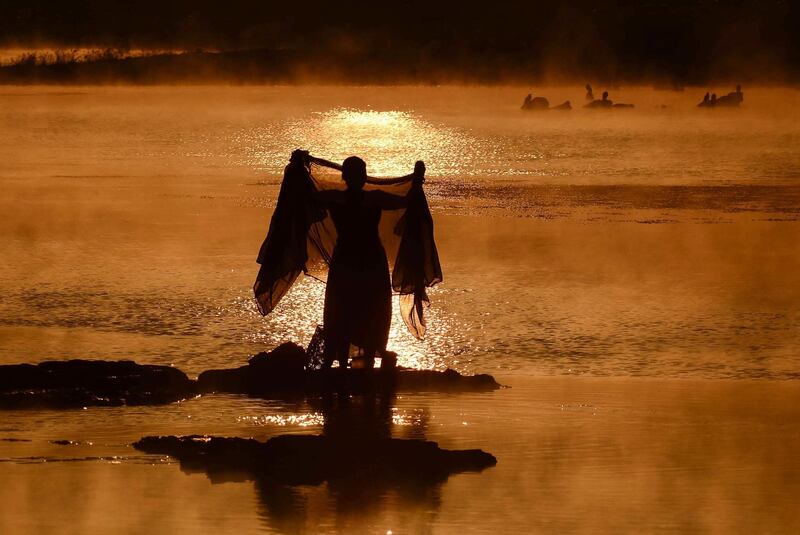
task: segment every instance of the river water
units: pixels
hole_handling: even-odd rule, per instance
[[[202,474],[184,475],[171,460],[136,454],[128,445],[144,434],[208,433],[266,438],[277,433],[319,433],[323,418],[312,406],[209,396],[166,407],[0,412],[1,498],[0,533],[210,532],[216,530],[299,532],[442,533],[513,531],[638,531],[787,532],[800,526],[793,498],[800,489],[798,463],[790,448],[800,435],[800,350],[800,113],[800,91],[745,88],[745,104],[738,110],[704,110],[693,107],[704,91],[663,92],[642,88],[612,89],[611,99],[637,104],[635,109],[581,110],[582,90],[556,87],[543,90],[553,105],[571,98],[574,111],[522,112],[518,107],[528,88],[381,87],[103,88],[6,87],[0,91],[0,290],[0,364],[66,358],[121,359],[178,366],[193,376],[206,368],[240,366],[250,355],[291,339],[306,344],[321,318],[322,286],[311,279],[300,283],[269,318],[259,317],[251,298],[255,255],[266,231],[286,158],[297,146],[334,161],[358,153],[374,176],[406,174],[423,158],[445,280],[432,291],[427,340],[415,341],[395,317],[390,343],[405,366],[494,373],[510,388],[484,395],[414,395],[396,399],[391,417],[395,436],[425,437],[451,448],[480,447],[498,456],[499,465],[480,474],[459,475],[419,496],[385,488],[356,506],[326,486],[291,489],[291,507],[282,509],[258,483],[212,483]],[[60,438],[78,442],[70,447],[50,443]]]

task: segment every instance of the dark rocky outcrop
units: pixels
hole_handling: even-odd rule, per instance
[[[355,393],[368,391],[445,392],[477,392],[494,390],[501,387],[492,376],[484,374],[472,376],[465,376],[453,370],[440,371],[399,368],[388,372],[379,369],[315,370],[304,370],[308,358],[303,348],[292,343],[285,343],[270,352],[258,354],[250,359],[248,365],[237,368],[205,371],[198,378],[198,390],[202,393],[238,393],[262,397],[291,394],[311,394],[345,390]]]
[[[251,358],[247,365],[233,369],[211,370],[201,373],[197,381],[190,380],[185,373],[169,366],[141,365],[131,361],[100,361],[74,360],[0,366],[0,409],[44,407],[58,408],[156,404],[170,403],[201,393],[227,393],[244,394],[256,397],[297,397],[335,392],[361,393],[372,392],[481,392],[495,390],[501,386],[489,375],[464,376],[453,370],[440,371],[403,369],[381,370],[353,369],[307,370],[309,359],[304,349],[294,343],[286,343],[269,352],[261,353]]]
[[[204,471],[213,480],[225,480],[231,474],[251,479],[264,479],[283,484],[316,484],[353,479],[364,481],[375,479],[383,481],[410,481],[433,483],[444,481],[451,474],[469,471],[479,471],[496,464],[496,458],[483,450],[444,450],[432,441],[379,438],[368,440],[346,440],[320,436],[298,435],[281,435],[262,442],[251,439],[197,436],[183,437],[169,436],[163,437],[147,436],[134,443],[135,448],[146,453],[168,455],[179,460],[184,471]]]
[[[24,364],[0,366],[0,408],[53,407],[109,406],[155,404],[169,403],[194,395],[196,385],[184,372],[168,366],[150,365],[141,365],[131,361],[103,361],[70,360],[66,361],[49,361],[34,365]]]

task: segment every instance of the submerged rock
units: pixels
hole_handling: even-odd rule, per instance
[[[453,473],[482,470],[495,465],[497,461],[494,456],[481,450],[447,450],[439,448],[437,443],[431,441],[378,438],[367,440],[336,439],[324,436],[294,435],[280,435],[262,443],[253,439],[214,437],[192,435],[183,437],[169,436],[161,437],[147,436],[134,443],[133,447],[145,453],[167,455],[178,459],[185,470],[206,472],[212,480],[225,480],[231,474],[244,475],[251,479],[265,479],[282,484],[319,484],[326,481],[338,481],[356,478],[361,480],[365,477],[389,481],[442,482]]]
[[[0,366],[0,408],[104,406],[156,404],[170,403],[194,395],[195,383],[180,370],[167,366],[137,364],[132,361],[103,361],[69,360],[65,361],[49,361],[34,365],[30,364],[6,365]]]

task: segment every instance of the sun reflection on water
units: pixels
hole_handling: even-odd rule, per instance
[[[339,161],[351,154],[358,154],[367,161],[371,172],[380,175],[400,175],[410,172],[413,161],[424,158],[427,146],[433,144],[438,146],[444,141],[440,132],[405,112],[391,111],[382,112],[344,109],[330,112],[322,115],[318,131],[320,136],[317,141],[322,145],[321,149]]]
[[[378,176],[392,176],[410,173],[416,160],[436,161],[436,172],[452,172],[459,166],[458,161],[468,143],[464,136],[454,129],[435,125],[410,112],[393,110],[379,111],[366,109],[336,108],[328,111],[313,113],[301,119],[290,119],[279,125],[266,125],[262,128],[242,133],[235,141],[249,148],[249,163],[262,170],[278,172],[283,168],[291,151],[299,147],[307,149],[314,155],[339,162],[352,155],[358,155],[366,160],[370,174]],[[274,142],[277,136],[282,143]]]
[[[324,417],[322,413],[315,412],[311,413],[290,414],[284,415],[276,414],[256,416],[239,416],[235,419],[240,423],[246,423],[258,426],[292,426],[307,427],[322,426],[324,423]]]
[[[392,412],[391,419],[393,425],[402,426],[419,426],[428,418],[424,410],[419,408],[407,410],[396,407],[392,407]]]

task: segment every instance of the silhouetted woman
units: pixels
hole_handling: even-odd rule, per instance
[[[319,191],[316,196],[328,209],[338,234],[329,268],[324,303],[323,328],[325,345],[324,366],[329,368],[336,359],[342,367],[346,366],[351,344],[363,348],[365,367],[373,367],[376,354],[383,356],[386,350],[392,314],[391,305],[392,288],[387,257],[379,235],[379,226],[382,210],[400,209],[406,206],[408,198],[376,190],[365,191],[364,186],[367,180],[366,163],[353,155],[345,160],[342,167],[342,177],[348,188],[344,191]],[[414,174],[414,187],[420,187],[424,179],[424,164],[418,161]]]

